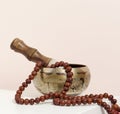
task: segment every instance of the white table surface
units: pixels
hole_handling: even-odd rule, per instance
[[[81,106],[73,106],[67,107],[68,106],[61,107],[63,106],[57,106],[53,105],[51,100],[46,101],[45,103],[33,105],[32,106],[30,105],[19,105],[15,103],[14,99],[15,91],[1,90],[0,91],[0,114],[41,114],[39,113],[46,114],[62,114],[60,113],[67,114],[67,113],[74,114],[106,114],[101,107],[98,106],[94,104],[93,105]]]

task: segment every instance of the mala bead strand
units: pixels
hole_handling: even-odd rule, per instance
[[[72,75],[73,77],[73,73],[71,72],[72,68],[67,62],[60,61],[55,63],[48,67],[51,68],[62,67],[64,68],[66,73],[66,78],[67,76],[65,83],[61,92],[57,92],[53,93],[51,92],[47,94],[43,94],[45,95],[32,99],[34,98],[28,99],[27,98],[25,99],[21,98],[23,92],[28,86],[37,74],[37,72],[42,68],[47,66],[45,64],[41,62],[37,62],[34,68],[34,69],[25,81],[26,82],[23,82],[16,92],[15,97],[16,104],[17,103],[22,105],[23,104],[28,105],[28,104],[32,105],[36,103],[37,104],[44,101],[49,99],[53,99],[53,103],[54,105],[63,106],[72,106],[79,105],[84,104],[82,105],[89,104],[89,105],[95,103],[104,108],[108,114],[120,114],[120,107],[117,103],[117,100],[112,96],[114,95],[110,95],[107,93],[101,94],[97,94],[93,95],[93,94],[81,96],[69,96],[66,94],[69,89],[69,88],[71,85],[73,80]],[[110,105],[103,101],[104,99],[108,99],[111,103],[111,105]]]

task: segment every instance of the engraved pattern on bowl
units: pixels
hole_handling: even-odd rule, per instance
[[[59,92],[62,90],[66,79],[66,74],[64,69],[62,68],[64,67],[60,67],[58,68],[44,68],[38,72],[33,81],[34,85],[41,93],[46,94],[44,93],[54,92],[58,91]],[[79,94],[85,90],[88,86],[90,81],[90,72],[87,66],[86,65],[70,64],[71,68],[72,66],[73,77],[73,81],[71,86],[70,87],[68,92],[66,93],[69,95],[75,95]]]

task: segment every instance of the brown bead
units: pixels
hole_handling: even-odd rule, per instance
[[[70,106],[71,105],[71,101],[69,100],[66,101],[66,106]]]
[[[117,111],[120,112],[120,106],[118,106]]]
[[[39,61],[40,62],[37,62],[36,66],[40,68],[42,68],[40,67],[44,64],[43,63]]]
[[[113,110],[109,110],[108,113],[109,114],[114,114]]]
[[[67,82],[66,82],[64,86],[66,87],[70,87],[71,83]]]
[[[63,65],[65,69],[70,65],[68,63],[64,63],[64,65]]]
[[[73,96],[72,100],[73,98],[73,100],[77,100],[77,96]]]
[[[22,91],[21,90],[17,90],[17,92],[16,93],[21,95],[22,93]]]
[[[69,96],[65,95],[64,94],[63,99],[68,99],[68,97]]]
[[[87,99],[85,97],[85,96],[81,96],[81,100]]]
[[[65,105],[66,105],[68,99],[64,99]]]
[[[120,108],[119,105],[115,104],[113,104],[112,106],[112,110],[113,109],[120,112]]]
[[[64,95],[65,94],[61,94],[60,93],[59,98],[63,99]]]
[[[117,110],[115,113],[116,114],[120,114]]]
[[[45,101],[45,97],[43,96],[41,96],[40,99],[41,102],[44,102]]]
[[[20,86],[19,89],[20,91],[24,91],[25,88],[22,86]]]
[[[54,105],[59,105],[60,103],[60,99],[58,98],[54,98],[53,101]]]
[[[72,83],[73,79],[74,78],[71,77],[67,78],[66,82]]]
[[[54,95],[51,91],[49,94],[50,98],[53,98]]]
[[[111,109],[110,108],[110,105],[107,104],[104,108],[107,110]]]
[[[73,69],[72,68],[71,66],[68,66],[65,71],[68,73],[69,72]]]
[[[29,101],[32,106],[34,103],[34,99],[30,99],[30,101]]]
[[[99,95],[96,94],[92,97],[96,98],[99,98]]]
[[[26,79],[26,84],[30,84],[31,82],[31,80],[30,79]]]
[[[109,95],[108,98],[110,100],[114,99],[113,98],[113,95]]]
[[[76,100],[74,98],[72,101],[71,99],[71,103],[74,107],[76,104]]]
[[[20,104],[19,103],[20,98],[17,98],[15,99],[16,103]]]
[[[112,109],[111,112],[111,114],[120,114],[117,112],[115,112],[117,111]]]
[[[50,95],[48,94],[46,94],[44,95],[45,99],[49,99],[50,97]]]
[[[108,98],[108,93],[104,93],[103,96],[104,98]]]
[[[77,99],[76,102],[79,106],[82,102],[81,101],[81,100],[82,99]]]
[[[58,98],[60,95],[60,93],[56,92],[54,94],[54,98]]]
[[[25,82],[23,82],[22,85],[23,87],[27,87],[29,85]]]
[[[25,105],[28,105],[30,103],[29,99],[25,99],[24,102]]]
[[[68,100],[71,100],[73,97],[72,96],[68,96]]]
[[[32,80],[33,80],[35,76],[31,75],[29,75],[29,79]]]
[[[102,102],[101,105],[103,107],[104,107],[108,104],[106,102]]]
[[[85,104],[87,104],[87,99],[82,99],[82,103]]]
[[[91,104],[92,102],[92,98],[88,98],[87,101],[88,104]]]
[[[81,96],[76,96],[78,97],[76,98],[81,100]]]
[[[117,100],[116,99],[112,99],[111,102],[112,104],[116,104],[117,102]]]
[[[92,94],[90,94],[89,97],[92,98],[95,96]]]
[[[35,66],[34,69],[34,71],[38,72],[39,71],[39,67],[37,66]]]
[[[73,74],[72,72],[68,72],[67,75],[68,78],[70,78],[74,75]]]
[[[64,64],[63,60],[62,62],[61,60],[59,63],[60,66],[63,66]]]
[[[24,104],[24,99],[20,98],[19,100],[19,104]]]
[[[97,103],[97,98],[94,98],[92,99],[93,103]]]
[[[85,95],[85,98],[89,98],[89,95]]]
[[[60,106],[64,106],[65,105],[65,101],[63,100],[60,101]]]
[[[99,94],[98,98],[99,97],[101,99],[103,99],[103,94]]]
[[[101,99],[97,99],[97,104],[100,105],[102,104],[102,100]]]
[[[111,114],[112,110],[111,108],[109,109],[107,109],[108,114]]]
[[[40,102],[40,98],[35,98],[35,103],[39,104],[38,103]]]
[[[69,87],[64,87],[64,91],[68,91],[69,89]]]
[[[56,62],[55,65],[55,67],[59,67],[59,62]]]
[[[31,75],[36,76],[37,74],[37,72],[36,71],[32,71]]]
[[[21,96],[20,94],[16,94],[15,96],[15,100],[19,99]]]
[[[66,93],[66,91],[62,90],[61,93],[65,95]]]

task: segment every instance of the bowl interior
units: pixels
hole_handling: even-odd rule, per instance
[[[80,64],[68,64],[73,68],[77,68],[82,67],[86,67],[86,65]]]

